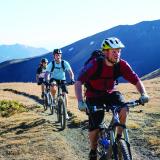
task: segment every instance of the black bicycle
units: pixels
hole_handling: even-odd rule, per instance
[[[112,118],[110,123],[107,127],[107,124],[104,122],[100,130],[98,141],[98,148],[97,146],[98,156],[99,160],[108,160],[112,159],[117,160],[132,160],[132,156],[130,147],[128,130],[127,129],[126,125],[124,125],[120,124],[118,112],[119,112],[121,108],[128,107],[128,108],[132,107],[132,108],[139,105],[143,105],[145,104],[141,104],[140,100],[134,100],[124,104],[123,106],[104,106],[99,108],[98,106],[94,106],[92,110],[90,110],[90,114],[92,112],[96,112],[102,110],[104,110],[108,112],[108,109],[112,111]],[[116,138],[116,128],[118,127],[122,127],[123,129],[123,137],[121,138]]]
[[[57,122],[59,122],[61,126],[61,128],[63,131],[66,127],[67,123],[67,119],[66,114],[67,116],[67,111],[66,104],[67,106],[66,102],[66,98],[64,94],[62,92],[62,85],[64,85],[63,83],[58,83],[57,86],[58,89],[55,99],[56,106],[55,104],[55,110],[57,114]],[[69,86],[69,85],[73,85],[73,83],[71,82],[66,82],[65,85]]]
[[[55,105],[53,97],[51,93],[50,88],[51,84],[48,82],[44,82],[45,87],[44,90],[43,102],[44,110],[47,110],[49,107],[50,109],[51,114],[55,113],[54,112]]]

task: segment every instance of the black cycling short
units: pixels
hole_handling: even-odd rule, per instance
[[[87,98],[86,101],[88,106],[103,106],[105,103],[106,107],[108,105],[123,105],[125,102],[124,97],[119,91],[115,91],[115,92],[110,93],[112,94],[107,94],[102,97],[92,98]],[[89,116],[89,131],[96,130],[94,129],[99,129],[102,124],[104,120],[104,111],[102,110],[103,111],[99,111],[92,113],[91,113],[87,116]]]
[[[39,78],[37,84],[40,85],[44,82],[44,78]]]
[[[59,85],[57,84],[61,84],[62,93],[63,92],[64,92],[68,94],[68,89],[66,85],[66,81],[64,80],[59,80],[52,78],[50,80],[51,85],[53,83]]]

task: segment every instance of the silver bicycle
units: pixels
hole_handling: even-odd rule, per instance
[[[95,106],[91,106],[88,108],[89,112],[89,114],[94,112],[101,111],[103,110],[108,112],[108,109],[112,111],[112,117],[111,121],[108,126],[106,122],[104,122],[100,128],[100,132],[99,134],[97,152],[98,150],[98,159],[101,160],[108,160],[112,159],[117,160],[132,160],[132,156],[130,146],[128,130],[126,126],[121,124],[120,123],[118,112],[119,112],[121,108],[127,107],[128,108],[132,108],[139,105],[143,105],[145,104],[141,104],[140,100],[134,100],[124,104],[123,106]],[[121,127],[123,130],[123,137],[121,138],[116,138],[116,129],[117,127]]]

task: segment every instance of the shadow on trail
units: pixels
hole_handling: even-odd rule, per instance
[[[41,104],[43,104],[42,98],[41,100],[38,96],[27,94],[29,93],[22,92],[17,90],[6,88],[7,89],[3,89],[3,91],[7,91],[17,94],[22,95],[26,97],[30,98]]]
[[[75,122],[74,120],[74,116],[72,121],[72,119],[70,119],[70,122],[68,124],[68,128],[72,129],[77,128],[88,128],[88,120],[81,121],[79,122]]]
[[[67,129],[72,129],[70,130],[75,129],[88,130],[88,120],[85,120],[80,123],[75,123],[71,117],[67,122],[67,127],[65,129],[61,129],[60,123],[57,121],[56,121],[53,123],[52,123],[54,127],[53,131],[56,132],[63,131]]]
[[[67,122],[67,125],[65,129],[62,129],[61,126],[60,122],[56,121],[52,123],[54,127],[53,130],[54,132],[58,132],[63,131],[68,128],[69,129],[80,128],[80,126],[78,125],[73,124],[70,118]]]
[[[26,131],[27,131],[32,128],[36,127],[45,123],[47,121],[44,119],[40,119],[36,120],[32,122],[27,124],[27,122],[23,122],[19,124],[19,125],[12,128],[9,128],[1,132],[0,131],[0,135],[1,135],[14,131],[16,131],[16,134],[21,134],[25,132]]]
[[[59,132],[64,130],[62,129],[59,122],[57,121],[56,121],[52,123],[54,127],[53,130],[55,132]]]

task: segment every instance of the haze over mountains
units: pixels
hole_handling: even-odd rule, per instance
[[[113,36],[117,37],[124,43],[126,47],[122,51],[122,58],[128,61],[132,67],[138,74],[141,77],[155,70],[160,68],[160,56],[159,52],[160,40],[160,20],[153,21],[147,21],[143,22],[133,25],[123,25],[117,26],[105,31],[96,34],[78,41],[63,48],[62,47],[63,54],[63,58],[69,61],[74,71],[76,78],[78,74],[81,67],[94,49],[99,49],[101,44],[102,40],[108,37]],[[38,65],[41,58],[45,57],[49,59],[49,61],[52,60],[52,53],[46,53],[46,55],[41,56],[37,57],[24,59],[18,62],[16,61],[12,61],[4,62],[0,64],[0,82],[35,82],[35,77],[36,69]]]
[[[5,60],[20,59],[25,58],[38,56],[46,53],[49,52],[49,51],[43,48],[36,48],[20,44],[15,44],[11,45],[0,45],[0,62],[7,61]]]

